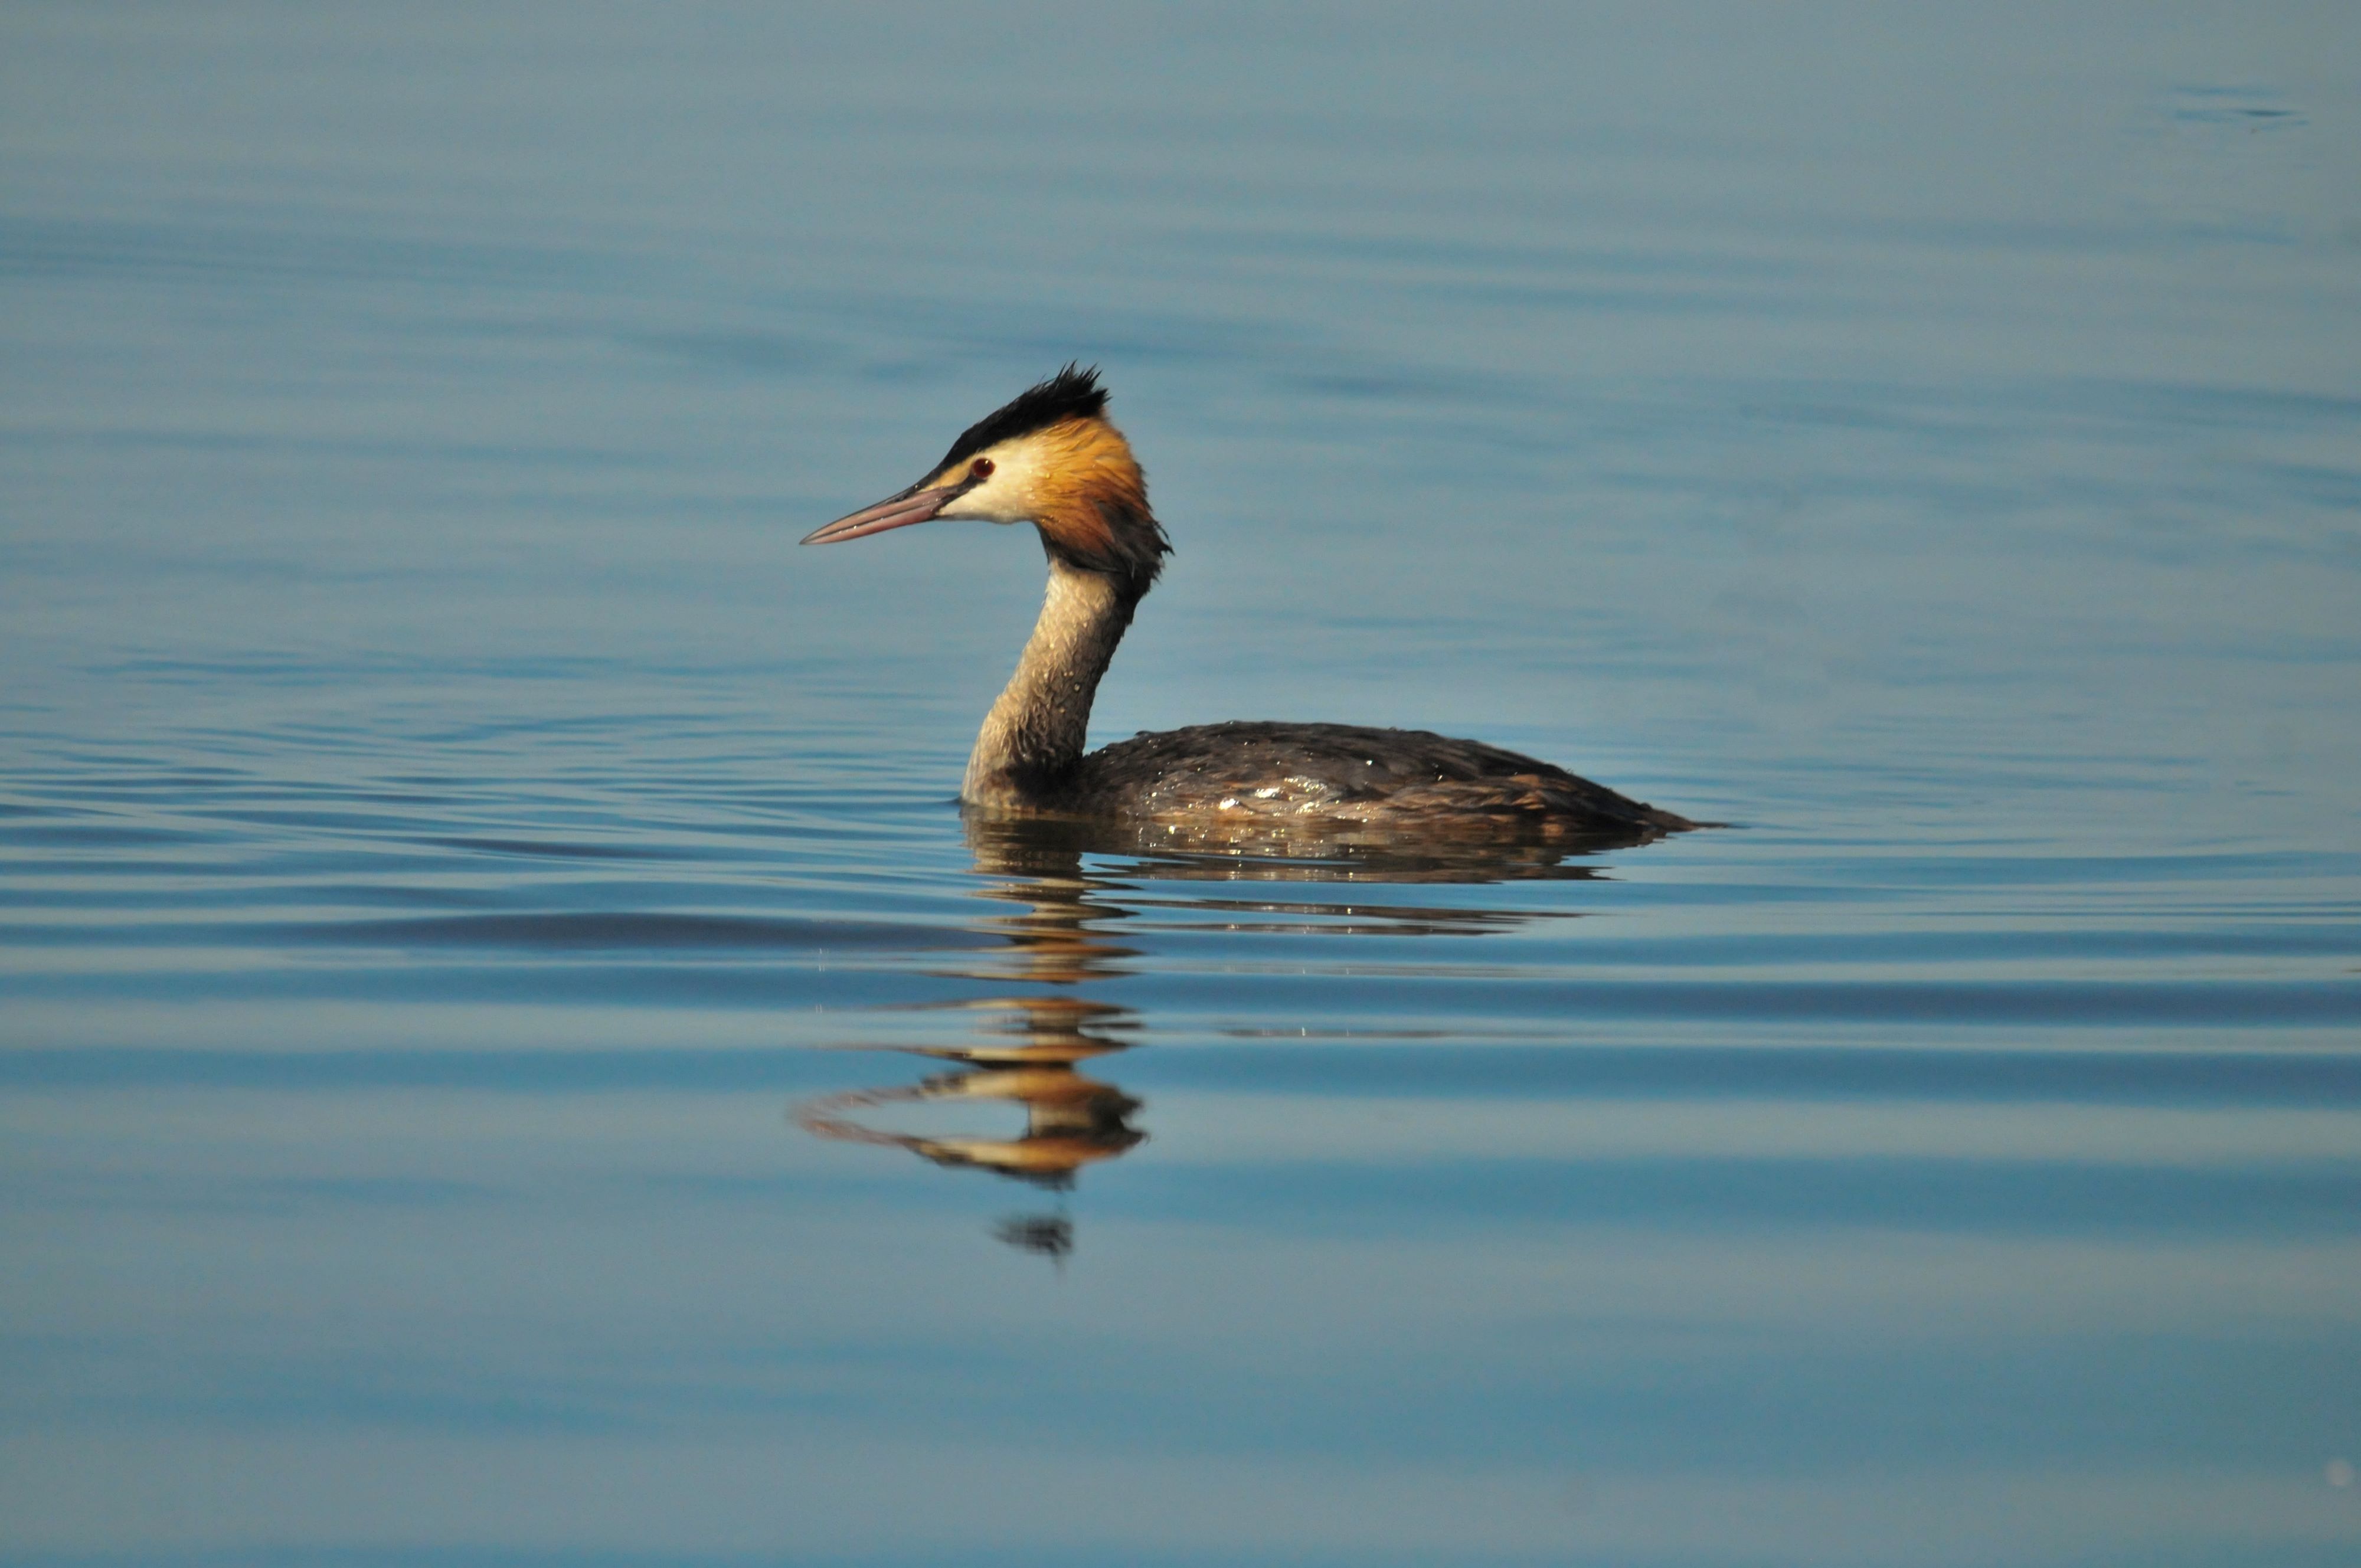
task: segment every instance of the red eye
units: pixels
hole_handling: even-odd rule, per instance
[[[988,458],[978,458],[972,463],[971,470],[971,477],[979,480],[989,477],[994,470],[994,464]]]

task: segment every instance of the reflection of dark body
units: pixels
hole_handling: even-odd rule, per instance
[[[1224,723],[1140,735],[1086,754],[1083,744],[1096,688],[1170,548],[1126,439],[1104,416],[1107,395],[1092,371],[1069,367],[968,429],[928,476],[898,494],[813,532],[805,544],[847,541],[939,518],[1035,523],[1048,555],[1050,579],[1043,610],[1014,675],[986,718],[968,764],[961,797],[970,806],[1007,813],[1133,819],[1161,824],[1294,823],[1309,818],[1444,832],[1466,824],[1543,835],[1615,833],[1628,839],[1655,838],[1696,824],[1528,756],[1428,732],[1312,723]]]

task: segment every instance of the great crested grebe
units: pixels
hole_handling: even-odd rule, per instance
[[[1093,369],[1069,366],[967,429],[920,482],[813,532],[803,544],[836,543],[940,518],[1035,523],[1049,563],[1046,604],[1012,678],[986,717],[966,769],[961,802],[987,811],[1027,816],[1141,819],[1168,823],[1336,821],[1419,831],[1466,827],[1651,838],[1698,825],[1525,755],[1429,732],[1318,723],[1230,722],[1147,733],[1085,753],[1087,722],[1097,685],[1170,546],[1148,501],[1145,477],[1125,437],[1104,415],[1108,395]]]

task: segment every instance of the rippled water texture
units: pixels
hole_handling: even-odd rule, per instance
[[[1962,10],[110,6],[11,5],[0,38],[0,1561],[111,1564],[2346,1564],[2361,1556],[2361,93],[2352,7]],[[1632,848],[1306,842],[1289,851],[963,822],[951,800],[970,738],[1034,613],[1040,558],[1019,532],[948,524],[798,552],[804,531],[911,481],[963,425],[1069,357],[1103,365],[1179,551],[1106,684],[1096,736],[1237,717],[1419,725],[1529,750],[1722,828]]]

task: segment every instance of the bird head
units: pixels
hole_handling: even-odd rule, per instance
[[[840,543],[938,519],[1035,523],[1050,559],[1073,568],[1104,574],[1136,598],[1152,585],[1170,547],[1148,506],[1144,475],[1121,432],[1104,415],[1108,395],[1095,371],[1069,365],[967,429],[928,475],[904,490],[818,529],[801,542],[806,544]]]

